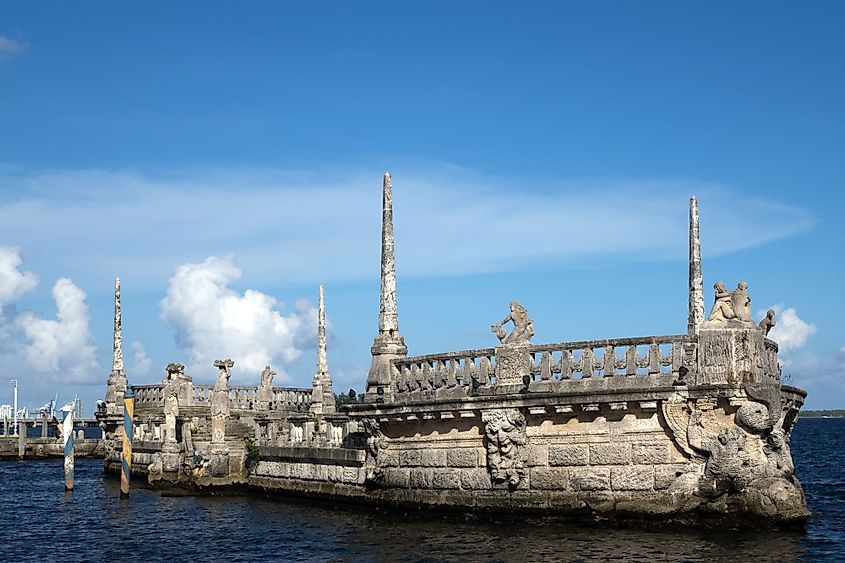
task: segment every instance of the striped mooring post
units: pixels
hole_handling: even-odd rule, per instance
[[[74,490],[74,442],[73,419],[73,404],[70,403],[63,406],[61,409],[65,416],[62,424],[62,433],[64,445],[64,483],[66,492]]]
[[[127,386],[124,396],[124,427],[121,460],[121,496],[125,497],[129,495],[132,457],[132,444],[134,424],[134,403],[135,399],[131,387]]]

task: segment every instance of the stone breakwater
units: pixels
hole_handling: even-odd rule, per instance
[[[795,476],[788,442],[806,392],[781,384],[777,344],[766,336],[776,320],[772,311],[758,327],[751,319],[748,285],[741,281],[733,292],[717,282],[712,312],[705,319],[696,202],[690,201],[689,315],[686,334],[534,345],[534,325],[524,307],[513,301],[505,318],[490,327],[500,343],[493,348],[411,357],[399,330],[395,286],[391,178],[384,176],[381,297],[379,322],[364,401],[336,411],[326,356],[323,291],[321,287],[317,366],[311,389],[274,387],[269,365],[261,374],[259,387],[229,387],[232,359],[213,362],[219,373],[215,386],[195,385],[182,364],[170,364],[161,385],[132,386],[136,398],[132,470],[152,484],[196,487],[242,486],[261,490],[392,506],[502,512],[528,512],[653,523],[744,525],[799,522],[809,516],[800,483]],[[119,471],[122,433],[119,396],[127,387],[116,335],[114,365],[98,417],[105,431],[106,468]],[[116,334],[120,326],[119,295],[116,291]]]

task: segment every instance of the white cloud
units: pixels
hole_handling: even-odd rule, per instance
[[[211,256],[201,263],[179,265],[170,281],[166,296],[161,302],[161,318],[175,328],[178,343],[189,351],[193,372],[203,379],[203,374],[215,373],[211,363],[216,359],[231,358],[236,361],[232,378],[254,385],[261,369],[268,363],[275,367],[280,381],[288,380],[283,367],[300,356],[304,346],[316,337],[316,309],[308,302],[298,302],[291,313],[285,316],[278,310],[281,306],[276,299],[259,291],[248,289],[241,295],[229,286],[241,277],[241,272],[230,259]]]
[[[4,61],[8,57],[22,52],[26,48],[26,44],[20,41],[18,41],[6,36],[0,35],[0,62]]]
[[[15,324],[23,334],[25,341],[23,355],[29,365],[35,370],[53,381],[63,383],[86,383],[96,381],[102,378],[101,370],[96,359],[96,352],[89,326],[90,316],[85,293],[69,279],[63,277],[55,283],[52,292],[57,308],[57,320],[44,319],[39,314],[27,311],[20,314],[15,318]]]
[[[198,261],[207,256],[234,253],[256,283],[320,283],[378,277],[381,204],[381,170],[299,173],[268,169],[189,170],[173,173],[144,174],[103,170],[32,171],[0,167],[0,197],[0,238],[39,249],[37,270],[44,276],[70,275],[93,285],[119,271],[138,288],[155,289],[179,264]],[[539,181],[485,177],[457,167],[432,165],[425,173],[410,167],[393,169],[397,264],[400,276],[454,275],[550,268],[598,259],[617,260],[685,259],[689,194],[700,196],[704,256],[710,257],[789,236],[814,224],[810,213],[774,201],[744,197],[718,185],[671,181],[600,180],[572,182],[544,181],[539,189],[525,186]],[[765,215],[778,229],[758,229],[744,218]],[[102,225],[114,226],[103,237]]]
[[[803,347],[807,341],[817,330],[816,326],[807,322],[800,318],[794,308],[785,308],[783,304],[780,304],[769,307],[776,312],[776,325],[769,334],[768,337],[778,343],[780,352],[788,352],[797,350]],[[757,313],[758,319],[762,319],[766,315],[766,310],[762,310]]]
[[[131,369],[131,373],[133,377],[137,378],[149,375],[151,367],[152,361],[147,355],[143,344],[137,340],[131,342],[131,348],[133,355],[133,364]]]
[[[22,259],[19,249],[4,246],[0,246],[0,305],[9,303],[34,289],[38,283],[38,279],[36,275],[28,271],[22,271],[19,269],[22,263]]]

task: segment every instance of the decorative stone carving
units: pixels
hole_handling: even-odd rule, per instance
[[[482,421],[485,425],[485,433],[487,440],[487,465],[493,482],[499,484],[505,483],[512,488],[517,486],[525,473],[524,462],[520,455],[520,447],[527,443],[526,429],[526,421],[524,415],[517,409],[502,409],[482,412]]]
[[[763,332],[764,336],[768,336],[769,333],[774,326],[776,326],[776,314],[773,309],[769,309],[765,317],[760,321],[759,325],[758,325]]]
[[[231,375],[230,370],[234,365],[234,361],[230,359],[224,360],[216,360],[213,365],[219,369],[219,375],[216,381],[212,392],[211,401],[212,433],[212,443],[222,443],[225,438],[225,421],[228,417],[230,412],[229,399],[229,380]]]
[[[379,423],[374,418],[364,418],[359,422],[366,436],[367,453],[366,464],[366,480],[372,482],[378,482],[383,476],[383,470],[380,464],[380,452],[388,447],[384,435],[380,429]]]
[[[723,323],[733,320],[745,323],[749,323],[753,322],[750,308],[751,299],[747,291],[747,283],[741,281],[735,290],[731,291],[727,290],[723,282],[719,281],[714,285],[715,297],[713,308],[708,318],[708,322]]]
[[[671,435],[675,443],[682,452],[694,459],[703,459],[701,453],[691,447],[688,440],[688,430],[690,422],[690,410],[686,399],[676,396],[675,400],[665,401],[661,402],[661,411],[666,422],[671,432]]]
[[[191,376],[185,372],[185,365],[173,362],[168,364],[166,368],[167,376],[164,383],[172,382],[174,386],[178,389],[178,398],[180,403],[187,404],[191,402],[193,398],[193,382]]]
[[[261,410],[266,410],[270,408],[270,403],[274,400],[273,383],[273,379],[276,374],[267,364],[260,374],[260,384],[257,391],[258,408]]]
[[[508,315],[501,321],[491,326],[491,331],[495,333],[502,344],[527,344],[534,335],[533,323],[529,317],[525,308],[516,301],[510,302],[510,310]],[[506,330],[502,326],[509,322],[513,322],[514,328],[510,334],[506,334]]]
[[[710,485],[717,491],[725,489],[740,491],[744,488],[750,476],[750,460],[747,448],[746,432],[736,426],[732,425],[721,430],[715,437],[703,435],[700,423],[702,416],[702,412],[696,409],[691,414],[688,432],[688,440],[691,446],[705,453],[707,457],[704,470],[704,481],[701,486]]]
[[[791,478],[795,470],[789,445],[789,436],[780,428],[775,428],[766,438],[763,448],[764,453],[767,459],[769,476]]]

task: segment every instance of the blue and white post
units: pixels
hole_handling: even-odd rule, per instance
[[[73,415],[73,403],[68,403],[59,409],[64,413],[64,417],[62,427],[62,433],[64,445],[64,475],[65,491],[72,491],[74,488],[74,438]]]

